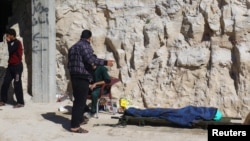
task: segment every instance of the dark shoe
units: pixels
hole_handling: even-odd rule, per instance
[[[70,129],[71,132],[76,133],[88,133],[88,131],[80,127],[81,128],[79,128],[76,130],[74,130]]]
[[[20,108],[25,106],[22,104],[17,104],[12,107],[14,108]]]
[[[93,118],[97,118],[97,116],[96,112],[91,112],[91,117]]]
[[[5,106],[5,103],[4,102],[0,102],[0,106]]]
[[[96,117],[96,113],[88,112],[90,113],[87,113],[83,116],[86,116],[89,120],[91,118],[95,118]]]
[[[84,115],[83,117],[84,121],[87,121],[88,123],[89,119],[88,117]]]
[[[88,123],[89,122],[84,120],[81,124],[80,122],[80,125],[84,125]]]

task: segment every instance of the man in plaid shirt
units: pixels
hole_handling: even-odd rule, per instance
[[[88,131],[80,127],[81,123],[83,123],[84,122],[83,115],[86,104],[87,97],[89,89],[89,84],[92,79],[93,71],[94,71],[92,67],[93,65],[108,66],[112,67],[114,61],[112,60],[108,60],[97,58],[90,43],[92,35],[92,32],[89,30],[83,30],[81,36],[80,40],[69,49],[68,56],[68,69],[70,73],[71,80],[73,92],[74,101],[73,102],[72,112],[71,123],[71,127],[70,131],[72,132],[79,133],[88,133]]]

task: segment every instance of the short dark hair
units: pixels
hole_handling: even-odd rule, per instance
[[[10,35],[14,35],[12,36],[16,37],[16,31],[14,29],[10,28],[11,29],[7,29],[5,33]]]
[[[81,38],[88,39],[92,36],[92,32],[89,30],[83,30],[81,36]]]

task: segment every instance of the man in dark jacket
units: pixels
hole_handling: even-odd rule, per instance
[[[22,43],[17,39],[16,38],[16,31],[13,29],[9,29],[7,30],[6,31],[6,38],[8,46],[9,57],[8,61],[8,65],[2,86],[1,91],[1,93],[0,106],[4,106],[7,101],[8,97],[8,90],[11,82],[14,80],[14,90],[17,102],[18,103],[14,105],[14,108],[19,108],[24,106],[23,90],[22,86],[22,82],[21,77],[23,70],[22,58],[23,54],[23,50]]]
[[[69,49],[68,56],[68,69],[70,73],[73,92],[73,96],[74,98],[72,110],[71,125],[70,131],[72,132],[79,133],[88,133],[88,131],[80,127],[81,123],[85,122],[84,121],[83,117],[84,111],[86,104],[87,97],[89,89],[89,84],[92,79],[93,71],[92,65],[98,65],[105,66],[103,65],[109,66],[113,66],[113,60],[106,60],[97,58],[95,54],[92,52],[94,52],[90,43],[92,35],[92,32],[88,30],[83,30],[81,36],[80,40]]]

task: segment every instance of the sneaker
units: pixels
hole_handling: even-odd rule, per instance
[[[96,113],[86,112],[85,111],[84,116],[88,118],[88,119],[96,117]]]
[[[97,114],[95,113],[91,113],[91,117],[93,118],[97,118]]]
[[[85,121],[89,121],[89,118],[84,115],[83,118]]]
[[[84,114],[84,118],[85,117],[89,119],[91,118],[91,116],[90,112],[85,112]]]
[[[14,108],[19,108],[24,107],[24,104],[17,104],[12,107]]]
[[[4,102],[0,102],[0,106],[5,106],[5,103]]]
[[[80,125],[84,125],[88,123],[88,121],[85,121],[84,119],[84,121],[80,123]]]

